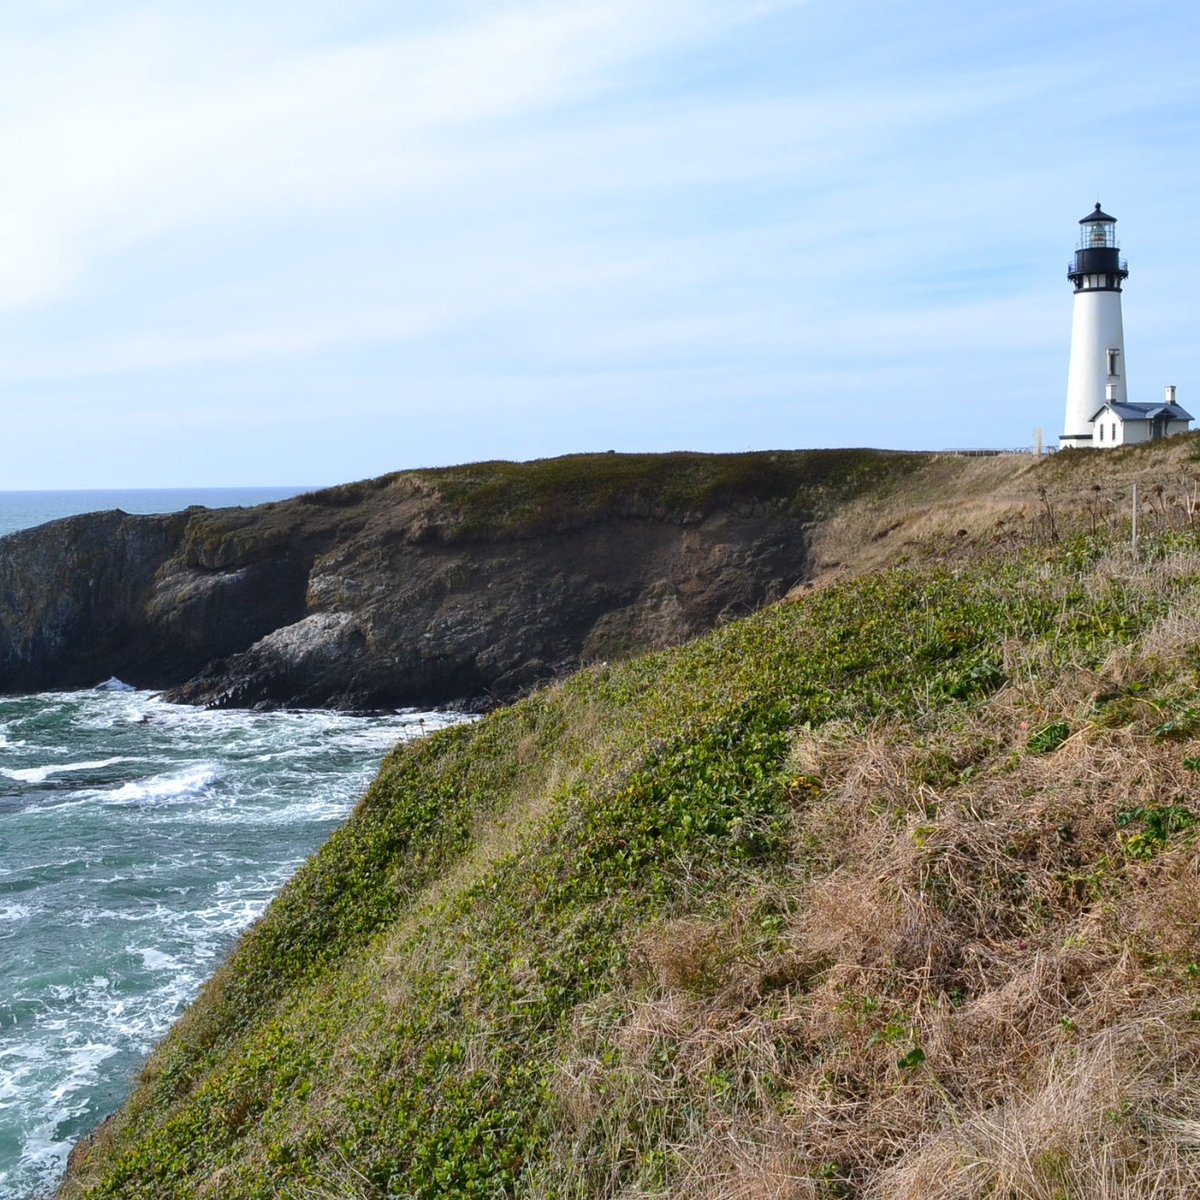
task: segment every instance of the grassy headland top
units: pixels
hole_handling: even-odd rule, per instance
[[[300,500],[318,506],[352,506],[399,484],[418,479],[431,486],[447,509],[444,528],[458,536],[532,535],[569,529],[595,521],[638,514],[676,521],[697,521],[720,505],[772,505],[789,514],[810,519],[871,488],[884,487],[918,469],[928,456],[857,448],[853,450],[781,451],[714,454],[683,452],[664,454],[582,454],[524,462],[495,461],[393,474],[308,494]]]

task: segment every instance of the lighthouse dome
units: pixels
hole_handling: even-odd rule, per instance
[[[1080,224],[1084,224],[1096,222],[1115,223],[1116,218],[1104,213],[1099,202],[1097,202],[1093,211],[1079,221]]]

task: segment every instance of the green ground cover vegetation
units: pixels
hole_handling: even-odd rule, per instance
[[[675,520],[697,520],[718,505],[772,505],[794,516],[809,518],[832,511],[840,501],[873,489],[885,489],[920,469],[926,459],[922,455],[863,449],[755,452],[716,455],[685,452],[666,454],[583,454],[524,462],[493,461],[419,473],[431,482],[455,518],[454,533],[460,537],[547,533],[633,513]]]
[[[393,752],[349,821],[286,887],[148,1063],[134,1097],[82,1157],[65,1195],[119,1198],[631,1197],[1166,1196],[1196,1181],[1200,946],[1194,910],[1200,731],[1200,555],[1189,534],[1147,541],[1138,560],[1094,537],[948,566],[899,567],[807,592],[677,649],[580,673],[513,706]],[[572,491],[553,472],[506,489],[503,463],[438,482],[481,526],[569,520]],[[741,467],[678,458],[678,474],[657,472],[657,503],[683,511],[742,487]],[[626,455],[612,496],[627,495],[637,458]],[[795,495],[782,466],[779,499]],[[890,471],[885,455],[860,469]]]

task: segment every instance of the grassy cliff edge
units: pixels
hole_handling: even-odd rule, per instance
[[[392,753],[351,819],[288,885],[151,1059],[129,1104],[77,1154],[64,1197],[761,1197],[1176,1196],[1200,1184],[1200,940],[1195,829],[1200,810],[1200,554],[1191,532],[1163,533],[1135,561],[1099,535],[946,565],[896,567],[812,591],[673,650],[580,674],[487,718]]]

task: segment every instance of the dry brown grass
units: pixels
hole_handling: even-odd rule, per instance
[[[820,796],[797,810],[791,877],[770,900],[787,917],[773,954],[740,952],[762,895],[722,915],[671,920],[649,932],[637,952],[627,994],[608,997],[579,1019],[556,1086],[566,1161],[621,1164],[626,1133],[674,1115],[663,1135],[671,1169],[622,1188],[599,1176],[567,1194],[560,1179],[535,1179],[530,1193],[761,1200],[838,1197],[866,1200],[1139,1200],[1200,1194],[1200,856],[1189,834],[1143,858],[1131,855],[1117,814],[1195,798],[1195,774],[1181,764],[1195,742],[1154,737],[1162,705],[1129,706],[1118,725],[1107,724],[1096,699],[1123,682],[1189,671],[1200,649],[1200,607],[1191,604],[1171,612],[1098,670],[1066,668],[1049,677],[1045,653],[1010,646],[1009,684],[971,718],[954,725],[877,725],[864,732],[839,723],[798,734],[790,758],[794,772],[820,781]],[[1118,555],[1101,571],[1127,587],[1154,589],[1198,571],[1194,555],[1144,565]],[[1051,721],[1066,721],[1074,732],[1052,753],[1029,753],[1030,736]]]
[[[1139,484],[1139,520],[1144,531],[1200,527],[1200,464],[1195,459],[1198,437],[1190,436],[1120,452],[1072,452],[1042,459],[1016,454],[975,459],[943,454],[931,454],[919,470],[893,482],[877,493],[866,493],[845,504],[812,531],[814,579],[855,574],[914,559],[955,559],[1042,543],[1081,532],[1124,536],[1130,524],[1132,486]]]

